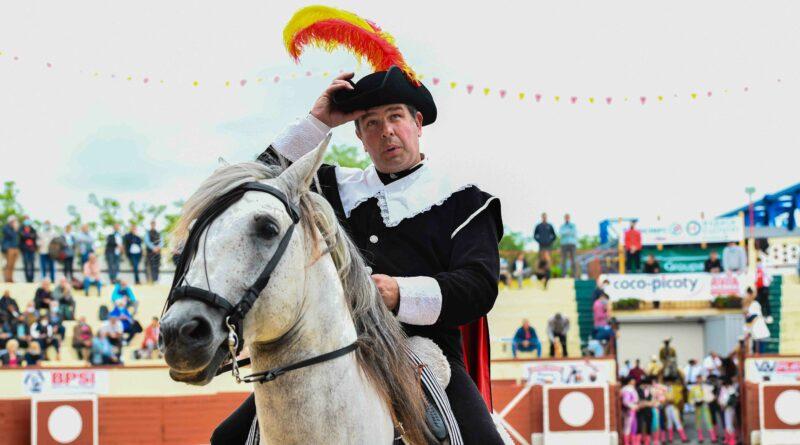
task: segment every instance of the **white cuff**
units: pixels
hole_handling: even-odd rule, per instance
[[[441,312],[442,302],[442,297],[441,290],[437,281],[431,277],[420,276],[416,277],[395,277],[398,283],[400,296],[398,315],[398,320],[404,323],[414,325],[432,325],[437,321]]]
[[[318,146],[332,129],[310,114],[303,118],[298,120],[284,129],[282,133],[277,136],[271,145],[283,156],[286,157],[289,161],[294,162]]]

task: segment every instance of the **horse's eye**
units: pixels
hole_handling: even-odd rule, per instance
[[[278,224],[270,217],[262,215],[259,215],[254,218],[255,226],[255,231],[258,235],[267,239],[271,239],[278,235],[280,230]]]

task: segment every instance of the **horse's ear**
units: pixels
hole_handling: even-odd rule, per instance
[[[279,178],[287,188],[289,195],[296,198],[308,190],[313,179],[322,163],[325,153],[331,138],[330,132],[319,146],[296,161],[281,174]]]

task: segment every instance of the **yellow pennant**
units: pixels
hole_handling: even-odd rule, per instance
[[[663,101],[663,96],[659,95],[658,98],[659,101]]]
[[[457,85],[457,83],[455,82],[450,82],[450,85],[451,89],[455,89]]]
[[[519,93],[518,96],[520,100],[523,100],[525,96],[525,93]]]
[[[329,73],[330,72],[327,71],[323,72],[323,77],[328,77]]]
[[[225,84],[226,87],[230,87],[230,81],[226,81]]]
[[[555,102],[559,102],[560,98],[560,96],[555,96],[554,98]]]
[[[261,83],[263,80],[262,78],[257,78],[257,83]]]
[[[696,99],[697,95],[696,93],[692,93],[691,95],[692,99]]]
[[[484,88],[483,91],[484,94],[487,95],[490,93],[490,89],[488,88]]]
[[[131,81],[132,79],[131,75],[130,77],[129,75],[127,78],[128,81]]]
[[[595,100],[593,97],[590,97],[589,100],[589,102],[593,104]]]
[[[196,79],[193,83],[193,86],[197,87],[199,84],[199,83]]]

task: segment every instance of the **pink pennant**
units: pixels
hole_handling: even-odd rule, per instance
[[[647,98],[643,96],[641,98],[640,96],[640,101],[643,106],[646,102]]]
[[[505,91],[507,90],[499,90],[500,97],[503,98],[505,97],[507,92]]]
[[[52,68],[52,64],[49,62],[46,63],[47,68]]]
[[[542,95],[538,93],[534,95],[536,102],[540,102],[542,97]]]
[[[474,88],[474,85],[470,84],[469,83],[466,87],[468,94],[471,94]]]
[[[707,97],[711,97],[712,95],[712,91],[708,91],[707,93]]]
[[[576,104],[576,103],[578,99],[576,96],[572,96],[570,99],[570,100],[572,104]]]
[[[143,80],[143,83],[146,84],[149,82],[149,78],[145,77]]]
[[[273,79],[273,80],[275,83],[279,82],[280,78],[280,77],[276,75]]]
[[[605,100],[608,105],[610,105],[611,104],[613,99],[611,98],[613,97],[606,97]]]
[[[311,71],[306,71],[306,73],[305,73],[307,77],[309,77],[313,74],[312,73]]]
[[[242,79],[241,81],[240,79],[239,85],[243,87],[247,84],[247,80],[246,79]]]
[[[438,85],[440,81],[440,79],[435,77],[432,80],[433,85]]]

